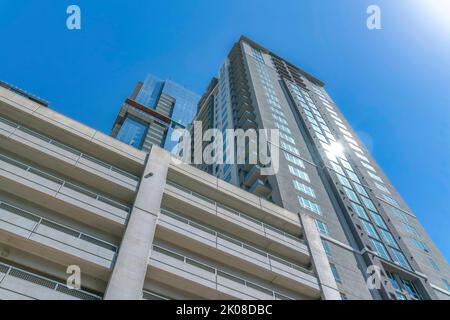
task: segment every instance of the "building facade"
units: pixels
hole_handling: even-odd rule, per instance
[[[340,299],[340,294],[313,218],[305,213],[292,212],[191,166],[174,162],[169,152],[155,145],[146,153],[51,110],[46,103],[12,87],[0,85],[0,299],[287,299]]]
[[[149,151],[152,145],[156,145],[164,148],[171,151],[178,141],[172,141],[171,137],[176,128],[182,129],[188,126],[196,114],[197,110],[197,105],[200,97],[182,86],[170,80],[162,80],[153,75],[148,75],[144,82],[139,82],[130,98],[127,98],[118,115],[112,129],[112,136],[125,143],[142,150]]]
[[[218,129],[226,136],[226,129],[279,129],[280,143],[274,147],[280,151],[280,171],[274,175],[263,175],[259,164],[251,164],[249,160],[242,164],[227,164],[226,157],[228,146],[223,144],[224,164],[197,164],[198,168],[293,212],[307,213],[315,219],[337,285],[344,299],[450,299],[450,268],[446,260],[369,152],[326,91],[323,82],[249,39],[242,36],[233,47],[215,78],[211,82],[199,103],[199,111],[195,120],[202,122],[203,129]]]

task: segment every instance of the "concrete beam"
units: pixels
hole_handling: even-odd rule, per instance
[[[166,151],[158,147],[154,146],[150,152],[148,158],[132,211],[122,241],[119,252],[104,298],[106,300],[136,300],[141,299],[143,287],[155,232],[156,221],[160,211],[160,207],[170,160],[170,154]]]

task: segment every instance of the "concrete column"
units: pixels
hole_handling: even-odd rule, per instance
[[[305,235],[311,255],[312,263],[316,272],[322,291],[322,298],[325,300],[342,300],[336,282],[332,273],[328,259],[322,243],[319,231],[318,232],[314,218],[304,213],[299,213],[304,230]]]
[[[131,214],[126,229],[105,295],[104,300],[136,300],[141,298],[148,262],[150,256],[155,230],[157,217],[160,211],[160,207],[167,176],[168,167],[170,160],[170,154],[166,151],[158,147],[154,146],[150,152]]]

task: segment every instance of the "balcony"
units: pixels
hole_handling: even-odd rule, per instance
[[[256,195],[264,198],[268,196],[272,190],[271,189],[264,181],[260,179],[256,179],[256,181],[252,184],[248,190],[248,192],[252,193]]]
[[[284,259],[279,256],[271,254],[252,245],[241,241],[186,218],[168,210],[163,209],[158,220],[157,236],[158,238],[190,250],[194,250],[211,259],[218,261],[231,267],[236,268],[275,284],[281,285],[295,291],[316,297],[320,290],[314,273],[297,263],[293,263]]]
[[[281,293],[248,280],[242,277],[220,269],[158,245],[154,245],[149,262],[150,271],[148,272],[148,276],[157,278],[170,286],[180,286],[201,297],[208,299],[235,299],[258,300],[294,300],[302,297],[292,296]]]
[[[13,234],[18,240],[13,242],[15,246],[22,246],[34,251],[34,247],[30,249],[30,243],[49,250],[58,251],[68,255],[73,256],[98,265],[102,268],[110,269],[112,265],[117,252],[117,246],[73,229],[22,209],[4,201],[0,201],[0,235],[5,232],[9,238]]]
[[[36,162],[41,162],[46,164],[51,163],[54,170],[58,169],[68,175],[71,175],[81,180],[85,180],[96,185],[108,188],[108,191],[115,194],[125,192],[127,198],[131,198],[136,190],[139,183],[139,178],[127,172],[117,168],[55,140],[47,137],[35,131],[31,130],[5,118],[0,117],[0,136],[9,137],[7,143],[14,144],[10,150],[22,151],[23,155],[29,155],[29,147],[36,151],[32,156],[32,160]],[[96,179],[91,179],[94,174]]]
[[[0,300],[35,300],[39,299],[46,300],[101,300],[100,296],[81,290],[71,289],[61,283],[38,275],[9,265],[0,262]]]
[[[258,128],[257,124],[253,120],[245,119],[245,121],[244,121],[240,124],[240,128],[241,128],[245,131],[246,131],[250,129],[257,130]]]
[[[254,122],[254,121],[256,117],[257,116],[253,115],[255,114],[248,111],[244,111],[240,116],[237,117],[238,121],[237,123],[238,127],[244,127],[246,121],[250,121]]]
[[[11,157],[0,154],[0,180],[4,191],[13,193],[17,195],[43,205],[47,205],[51,209],[78,219],[85,223],[90,221],[95,224],[100,228],[112,227],[114,232],[119,233],[126,221],[131,210],[131,208],[114,200],[72,183],[28,165]],[[101,220],[104,224],[99,224]]]
[[[309,252],[305,244],[298,236],[282,230],[274,225],[273,222],[270,224],[224,205],[172,182],[168,181],[166,187],[166,197],[171,194],[170,201],[163,201],[163,205],[166,203],[176,210],[190,215],[200,221],[205,221],[212,225],[217,225],[221,229],[231,234],[235,234],[244,240],[257,244],[274,252],[278,252],[292,260],[297,261],[304,265],[309,264]],[[291,229],[299,233],[301,232],[301,225],[294,224]],[[278,219],[267,212],[265,219],[272,221]],[[285,227],[288,227],[287,221],[283,223]]]

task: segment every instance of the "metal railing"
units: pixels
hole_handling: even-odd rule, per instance
[[[299,243],[303,245],[305,243],[304,240],[294,235],[288,233],[273,226],[256,219],[245,214],[213,200],[205,196],[195,192],[172,181],[167,180],[167,184],[201,199],[210,203],[229,212],[251,222],[260,226],[264,229],[267,229],[280,235],[280,237],[284,240],[288,239]]]
[[[101,297],[92,293],[82,290],[75,289],[71,289],[67,286],[59,282],[46,278],[24,270],[5,264],[0,262],[0,287],[2,287],[2,283],[9,277],[13,277],[19,279],[32,283],[38,286],[44,287],[54,291],[62,293],[79,299],[88,300],[101,300]],[[20,291],[16,293],[23,294]],[[34,296],[29,298],[35,298]]]
[[[0,121],[16,129],[26,133],[47,143],[60,148],[79,157],[93,162],[101,166],[110,171],[124,176],[135,181],[139,182],[140,180],[139,178],[125,171],[108,164],[96,158],[83,153],[80,151],[58,141],[50,138],[46,136],[35,131],[18,124],[10,120],[0,117]]]
[[[11,222],[0,216],[0,221],[2,221],[24,230],[30,231],[29,239],[34,234],[42,236],[53,240],[101,258],[107,259],[96,254],[80,248],[69,243],[61,241],[38,232],[39,226],[43,225],[54,230],[62,232],[75,238],[85,241],[113,252],[117,254],[118,247],[105,241],[78,231],[72,228],[47,219],[35,214],[13,205],[4,201],[0,200],[0,208],[13,214],[29,220],[35,223],[33,227],[28,229],[20,225]]]
[[[263,258],[266,259],[266,263],[273,267],[270,260],[273,260],[290,268],[309,274],[313,274],[313,271],[296,264],[290,262],[284,259],[257,248],[251,245],[245,243],[232,237],[216,231],[208,227],[181,216],[169,210],[165,209],[161,209],[161,213],[187,225],[205,232],[210,234],[217,239],[217,238],[227,241],[242,248],[242,249],[251,251],[259,255]],[[196,235],[202,237],[200,234],[196,233]],[[234,250],[233,248],[229,247],[229,249]],[[207,238],[204,239],[208,240]]]
[[[244,286],[248,288],[256,290],[260,292],[268,295],[275,299],[288,300],[295,300],[295,298],[289,297],[271,289],[261,286],[245,279],[231,274],[199,261],[188,257],[163,247],[157,245],[153,245],[153,251],[157,252],[163,255],[171,257],[191,266],[199,268],[212,274],[214,273],[215,283],[225,286],[230,289],[238,291],[236,288],[228,287],[222,283],[220,283],[218,278],[222,277]],[[212,281],[211,280],[200,275],[196,274],[195,276],[203,278],[206,280]],[[171,266],[179,269],[180,269],[180,266]],[[248,295],[248,292],[241,292],[244,294]],[[166,264],[168,264],[162,261],[158,261]]]
[[[41,170],[28,165],[20,161],[7,156],[3,154],[0,154],[0,160],[6,162],[23,170],[39,176],[43,178],[51,181],[58,184],[62,187],[66,187],[74,191],[81,193],[94,199],[117,208],[118,209],[125,211],[130,214],[131,208],[107,197],[98,194],[85,188],[64,180],[60,178],[48,173]]]

